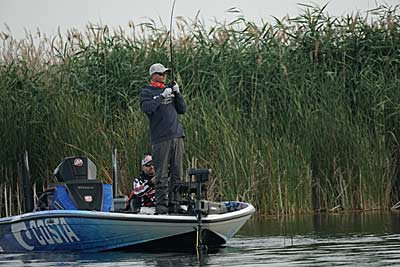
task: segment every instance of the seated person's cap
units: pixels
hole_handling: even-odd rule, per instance
[[[142,166],[148,164],[148,163],[152,163],[152,156],[150,155],[145,155],[141,162],[141,164]]]
[[[165,67],[160,63],[156,63],[152,65],[151,64],[149,71],[150,76],[154,74],[155,73],[162,73],[169,72],[170,70],[170,69]]]

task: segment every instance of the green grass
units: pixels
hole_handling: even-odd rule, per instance
[[[381,209],[390,207],[399,199],[399,149],[400,93],[400,19],[398,8],[380,7],[366,17],[360,15],[329,17],[322,8],[306,7],[297,18],[258,25],[241,17],[229,24],[217,24],[208,30],[200,21],[177,20],[174,38],[174,55],[175,71],[188,105],[188,112],[181,117],[186,133],[185,167],[205,167],[214,169],[208,191],[213,199],[238,199],[252,202],[261,213],[281,214],[326,210],[339,205],[346,209]],[[130,190],[128,180],[139,172],[138,161],[144,153],[150,151],[146,118],[139,110],[138,93],[147,80],[147,69],[153,62],[169,63],[168,30],[150,23],[132,27],[132,33],[111,32],[108,28],[89,25],[86,32],[70,32],[68,36],[59,35],[50,40],[40,39],[40,45],[34,45],[34,38],[18,41],[2,32],[3,49],[0,55],[0,134],[2,149],[0,153],[1,183],[10,184],[16,193],[17,172],[16,158],[23,149],[29,150],[32,176],[40,187],[51,180],[52,171],[64,156],[87,155],[97,164],[100,178],[109,182],[112,143],[118,148],[121,167],[121,191],[126,194]]]

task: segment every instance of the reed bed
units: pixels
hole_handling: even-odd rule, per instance
[[[180,19],[176,21],[173,39],[175,70],[187,102],[189,112],[181,117],[186,133],[185,165],[213,168],[210,190],[212,199],[237,199],[252,202],[261,214],[288,214],[335,209],[387,209],[399,200],[400,184],[399,158],[400,84],[400,19],[398,7],[379,7],[364,16],[357,14],[340,17],[329,17],[322,8],[306,6],[299,16],[258,25],[241,17],[230,23],[219,23],[208,29],[200,20]],[[139,172],[138,162],[143,153],[150,151],[146,118],[139,110],[138,95],[141,86],[148,81],[147,68],[156,61],[168,64],[170,56],[167,28],[152,23],[137,25],[130,23],[131,32],[113,31],[106,26],[88,25],[85,32],[72,31],[49,38],[38,33],[23,40],[15,40],[10,33],[1,33],[0,76],[0,134],[2,149],[0,153],[1,190],[15,193],[18,178],[16,158],[23,149],[29,150],[32,177],[40,189],[51,181],[52,171],[64,156],[87,155],[97,164],[101,179],[110,183],[111,149],[113,143],[118,148],[121,167],[121,193],[129,193],[128,179]],[[3,211],[6,207],[6,198],[0,198]],[[15,191],[6,191],[11,184]]]

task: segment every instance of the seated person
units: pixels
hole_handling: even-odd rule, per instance
[[[133,183],[133,190],[130,195],[127,201],[125,209],[135,211],[133,212],[138,213],[142,207],[154,207],[155,199],[155,190],[154,186],[156,177],[155,176],[155,170],[151,155],[145,155],[141,162],[141,167],[142,171],[139,177],[134,178]]]

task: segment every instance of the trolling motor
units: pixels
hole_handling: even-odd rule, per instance
[[[221,214],[225,213],[229,211],[226,205],[222,204],[224,203],[209,201],[207,198],[207,189],[205,184],[208,180],[209,176],[211,172],[211,169],[189,169],[188,174],[190,179],[186,182],[181,182],[175,185],[175,192],[178,192],[181,197],[179,204],[187,206],[188,215],[189,214],[195,215],[199,210],[203,216],[211,214]]]
[[[200,205],[199,203],[200,210],[201,208],[204,216],[208,213],[200,207],[205,207],[201,202],[204,202],[207,198],[207,192],[205,184],[208,180],[208,178],[203,178],[199,176],[197,172],[202,172],[206,173],[209,169],[188,169],[189,180],[184,182],[179,182],[175,185],[174,192],[178,193],[181,199],[179,202],[180,205],[184,205],[188,207],[188,214],[194,215],[196,211],[196,198],[200,199]]]
[[[196,234],[196,251],[207,251],[207,246],[203,244],[203,240],[202,217],[202,209],[201,205],[202,201],[201,202],[202,192],[202,185],[209,180],[209,174],[211,173],[211,169],[189,169],[188,176],[189,174],[189,180],[188,185],[189,189],[193,189],[192,184],[194,184],[196,189],[195,196],[195,203],[194,210],[196,217],[197,221]]]
[[[204,203],[202,206],[202,196],[204,193],[204,199],[207,199],[207,194],[206,189],[202,185],[209,180],[209,175],[212,171],[209,169],[189,169],[188,174],[189,175],[188,188],[193,192],[194,190],[195,198],[195,204],[194,209],[195,213],[201,213],[205,211],[204,208]]]

